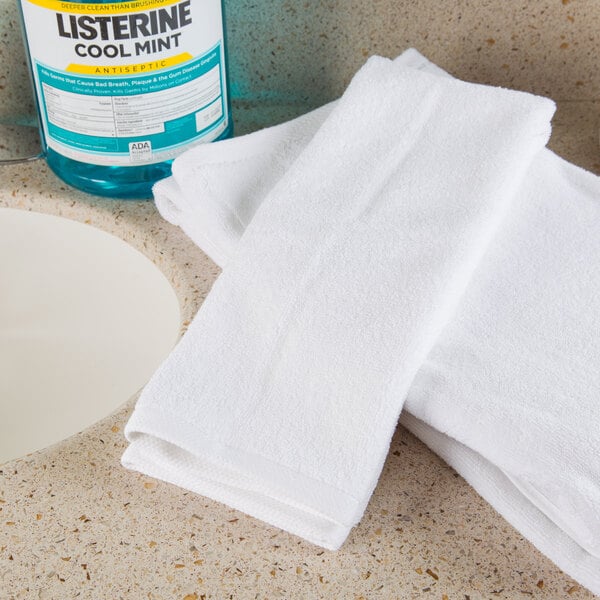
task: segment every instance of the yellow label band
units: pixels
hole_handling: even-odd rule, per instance
[[[64,12],[72,14],[108,14],[113,15],[153,9],[169,6],[175,4],[181,0],[136,0],[128,2],[115,2],[107,4],[66,2],[58,0],[25,0],[29,3],[50,10],[57,12]]]
[[[194,57],[189,53],[185,52],[169,58],[128,65],[95,65],[69,64],[66,70],[68,72],[94,76],[110,76],[127,75],[142,74],[157,70],[168,68],[186,62]]]

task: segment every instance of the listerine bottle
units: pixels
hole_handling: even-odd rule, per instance
[[[227,76],[224,22],[222,0],[143,0],[120,2],[96,0],[66,2],[61,0],[19,0],[38,107],[46,158],[51,169],[66,182],[87,192],[118,198],[149,198],[154,183],[170,174],[172,160],[185,150],[197,144],[229,137],[232,132]]]

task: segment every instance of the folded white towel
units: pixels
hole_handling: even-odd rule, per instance
[[[407,398],[402,422],[460,472],[495,508],[558,565],[584,585],[600,594],[600,407],[597,401],[599,392],[600,270],[598,236],[593,234],[600,223],[600,179],[564,161],[545,149],[535,160],[518,195],[518,199],[468,289],[456,318],[449,324],[421,368]],[[206,146],[185,154],[175,171],[176,191],[168,195],[157,185],[156,196],[158,208],[181,205],[181,189],[196,194],[196,202],[177,214],[184,229],[192,221],[200,236],[190,236],[202,247],[207,236],[219,247],[217,263],[223,264],[234,251],[239,237],[222,235],[227,221],[235,216],[240,234],[272,186],[313,136],[333,104],[288,123],[228,142],[227,152],[235,152],[235,163],[228,164],[224,147]],[[219,204],[228,217],[209,229],[192,207],[203,205],[206,211]],[[446,74],[411,49],[395,60],[440,75]],[[202,173],[202,188],[189,174]],[[229,181],[224,194],[217,184],[220,179]],[[241,161],[248,167],[244,172],[236,168]]]
[[[337,548],[360,518],[378,478],[403,401],[414,375],[452,314],[532,159],[548,140],[552,102],[526,94],[442,79],[375,57],[356,75],[344,96],[262,204],[184,338],[145,389],[125,430],[131,444],[123,456],[124,465],[215,498],[330,549]]]
[[[600,179],[572,165],[545,151],[533,163],[515,205],[489,249],[458,310],[422,366],[412,386],[407,404],[414,416],[466,445],[503,472],[517,490],[580,547],[581,566],[565,562],[565,548],[533,530],[527,523],[517,525],[532,541],[538,536],[538,546],[568,572],[588,565],[593,578],[580,579],[590,588],[600,592],[600,235]]]

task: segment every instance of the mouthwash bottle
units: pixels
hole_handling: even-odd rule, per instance
[[[155,181],[170,175],[172,159],[196,144],[229,137],[232,132],[227,80],[222,0],[141,0],[120,2],[97,0],[80,1],[40,0],[19,0],[36,95],[46,158],[51,169],[66,182],[79,189],[96,194],[121,198],[149,198]]]

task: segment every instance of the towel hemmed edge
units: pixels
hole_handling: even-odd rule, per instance
[[[130,442],[121,459],[123,466],[213,499],[279,528],[304,538],[312,543],[330,550],[336,550],[343,544],[351,529],[360,519],[364,510],[364,504],[343,491],[255,454],[223,443],[215,438],[202,439],[196,428],[184,423],[174,423],[171,417],[170,439],[165,438],[165,416],[147,412],[141,419],[134,413],[124,432]]]
[[[525,497],[502,471],[475,451],[426,424],[407,412],[403,412],[399,422],[416,436],[462,476],[479,494],[513,526],[561,569],[595,594],[600,594],[600,560],[590,554],[563,531]]]

